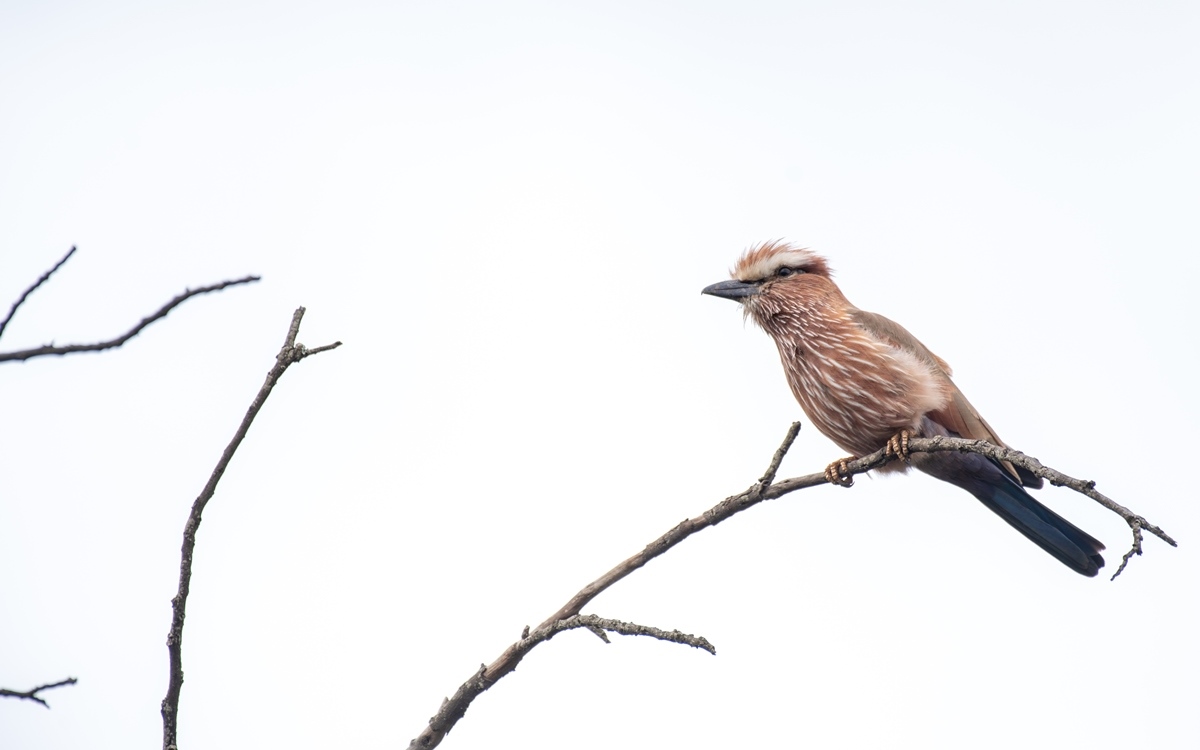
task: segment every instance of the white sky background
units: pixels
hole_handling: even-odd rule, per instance
[[[74,243],[79,254],[17,314],[0,350],[113,337],[184,289],[256,272],[264,282],[191,301],[118,351],[2,366],[0,379],[0,686],[21,689],[75,675],[80,684],[46,694],[53,708],[0,700],[2,748],[157,748],[167,672],[165,641],[186,513],[268,371],[296,305],[308,306],[301,342],[346,346],[292,367],[268,402],[203,517],[185,635],[182,748],[404,747],[462,681],[586,583],[666,530],[756,480],[798,409],[787,390],[772,343],[728,301],[699,296],[750,243],[782,236],[827,255],[852,302],[900,321],[956,367],[957,382],[1009,442],[1142,512],[1181,540],[1177,551],[1154,539],[1118,582],[1074,576],[960,491],[921,476],[859,480],[853,491],[818,487],[754,509],[694,538],[601,596],[584,611],[708,636],[719,656],[646,639],[561,634],[475,703],[443,747],[1194,748],[1200,740],[1196,591],[1200,515],[1186,464],[1194,463],[1200,208],[1200,7],[1193,3],[831,3],[651,4],[325,3],[7,3],[0,7],[0,306],[3,310]],[[1123,522],[1072,492],[1048,487],[1037,495],[1107,544],[1110,574],[1130,542]],[[806,425],[781,474],[816,471],[842,453]]]

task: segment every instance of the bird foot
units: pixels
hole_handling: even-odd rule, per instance
[[[913,436],[912,432],[906,429],[902,429],[896,434],[889,438],[885,447],[885,456],[899,459],[907,463],[910,461],[909,441]]]
[[[827,481],[833,484],[845,487],[849,487],[853,486],[853,479],[849,472],[848,463],[849,462],[857,459],[853,455],[829,464],[824,471],[824,475]]]

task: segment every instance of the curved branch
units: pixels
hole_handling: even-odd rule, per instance
[[[805,488],[830,484],[823,472],[776,481],[774,475],[800,429],[800,422],[792,424],[762,477],[743,492],[726,498],[700,515],[682,522],[586,586],[530,634],[527,629],[521,640],[511,645],[491,665],[484,665],[447,700],[425,729],[409,744],[409,750],[426,750],[437,746],[457,721],[461,719],[471,701],[501,678],[513,671],[529,650],[548,639],[565,623],[577,622],[581,608],[606,589],[691,536],[765,500],[772,500]],[[910,439],[908,453],[949,451],[972,452],[1021,466],[1057,486],[1064,486],[1086,495],[1123,518],[1133,531],[1134,545],[1113,577],[1119,575],[1132,554],[1141,554],[1142,529],[1146,530],[1173,546],[1178,544],[1160,528],[1096,491],[1094,481],[1076,479],[1043,465],[1036,459],[1014,450],[999,447],[985,441],[943,437]],[[847,462],[843,476],[862,474],[896,459],[882,448],[873,454]]]
[[[462,716],[473,699],[512,671],[533,647],[550,638],[563,624],[579,617],[580,609],[606,589],[693,534],[763,500],[781,462],[797,436],[801,425],[796,421],[790,427],[761,479],[740,495],[727,499],[702,515],[682,522],[671,530],[582,589],[531,633],[526,629],[521,640],[511,645],[490,665],[482,665],[474,675],[460,686],[451,699],[444,700],[440,709],[421,733],[410,742],[409,750],[426,750],[437,746]]]
[[[184,529],[178,592],[171,601],[173,614],[167,640],[169,656],[169,682],[166,696],[160,705],[163,722],[163,750],[172,750],[176,747],[179,697],[183,681],[182,662],[182,635],[197,531],[206,504],[213,497],[217,485],[236,451],[275,385],[290,365],[314,354],[337,348],[341,342],[311,349],[295,343],[305,308],[301,307],[294,312],[283,346],[277,355],[275,363],[232,438],[222,454],[208,481],[192,507]]]
[[[60,268],[69,260],[76,251],[76,246],[72,246],[66,255],[40,277],[28,288],[24,292],[12,306],[7,316],[0,324],[0,335],[1,337],[7,326],[26,299],[43,284]]]
[[[262,278],[257,276],[248,276],[235,280],[229,280],[200,288],[188,290],[172,299],[151,315],[143,319],[129,331],[122,335],[110,340],[93,344],[76,344],[61,346],[47,345],[33,349],[14,352],[0,353],[0,362],[13,361],[24,361],[40,356],[63,355],[81,352],[101,351],[121,346],[151,324],[165,317],[170,311],[192,297],[222,290],[228,287],[256,282]],[[53,271],[46,274],[30,291],[42,283]],[[13,312],[25,300],[23,296],[14,307]]]
[[[693,646],[715,655],[715,647],[703,637],[682,633],[678,630],[664,631],[657,628],[590,615],[575,615],[569,618],[545,625],[532,632],[527,627],[520,640],[510,648],[521,657],[539,644],[549,640],[559,633],[570,629],[585,628],[598,635],[605,643],[609,643],[605,630],[626,635],[643,635],[670,642]],[[470,703],[480,694],[492,686],[497,678],[489,674],[489,666],[481,664],[479,669],[461,685],[452,697],[445,700],[425,730],[410,743],[410,748],[431,748],[436,746],[465,713]]]
[[[0,688],[0,697],[11,697],[32,700],[49,709],[49,704],[36,694],[42,691],[69,685],[73,685],[77,683],[77,679],[72,677],[55,683],[41,685],[28,691],[15,691],[8,689]]]
[[[1018,465],[1056,486],[1066,487],[1086,496],[1122,518],[1131,529],[1133,540],[1130,550],[1123,556],[1121,564],[1109,580],[1114,580],[1122,573],[1132,556],[1142,554],[1142,530],[1147,531],[1173,547],[1177,547],[1178,543],[1161,528],[1097,491],[1095,480],[1080,480],[1044,465],[1035,458],[1010,448],[1000,447],[986,441],[938,436],[931,438],[913,438],[908,442],[909,453],[954,451],[976,453],[996,460]],[[815,474],[793,479],[783,480],[773,485],[768,493],[768,500],[805,487],[827,483],[823,474]],[[848,463],[848,475],[860,474],[883,465],[893,459],[883,449],[875,453]]]

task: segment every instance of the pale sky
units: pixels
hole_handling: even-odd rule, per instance
[[[799,409],[788,391],[772,343],[729,302],[699,295],[752,243],[782,237],[825,255],[853,303],[898,320],[955,367],[956,382],[1009,444],[1097,487],[1175,535],[1178,550],[1153,539],[1117,582],[1108,582],[1131,538],[1121,520],[1071,491],[1047,487],[1036,496],[1108,545],[1108,566],[1096,580],[1073,575],[961,491],[920,475],[859,480],[852,491],[820,486],[753,509],[692,539],[599,597],[585,612],[707,636],[718,656],[647,639],[563,633],[474,703],[442,748],[1195,748],[1200,741],[1199,511],[1194,497],[1200,198],[1200,6],[1192,2],[1044,3],[101,3],[7,2],[0,5],[0,314],[73,244],[78,255],[24,306],[0,341],[0,351],[111,338],[185,289],[254,273],[262,283],[192,300],[118,351],[0,365],[0,687],[23,689],[75,675],[80,683],[45,694],[53,709],[0,699],[0,747],[36,750],[158,748],[167,671],[166,641],[184,518],[279,351],[293,309],[308,306],[301,342],[345,346],[292,367],[269,400],[211,501],[199,534],[184,647],[181,748],[404,747],[459,684],[588,582],[674,525],[755,482]],[[816,472],[843,453],[806,424],[780,475]]]

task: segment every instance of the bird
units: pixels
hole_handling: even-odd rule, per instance
[[[846,463],[885,447],[893,460],[876,471],[905,473],[910,467],[965,490],[1031,541],[1075,572],[1092,578],[1104,565],[1103,544],[1033,498],[1024,488],[1040,488],[1043,480],[1024,468],[973,453],[943,452],[908,453],[909,438],[945,436],[984,440],[1001,447],[1007,447],[951,379],[952,368],[903,327],[884,316],[854,307],[834,282],[826,259],[814,252],[780,240],[761,243],[746,250],[730,272],[731,279],[706,286],[701,293],[740,302],[744,314],[766,332],[776,344],[790,389],[813,426],[851,456],[831,463],[824,474],[832,484],[852,485]]]

